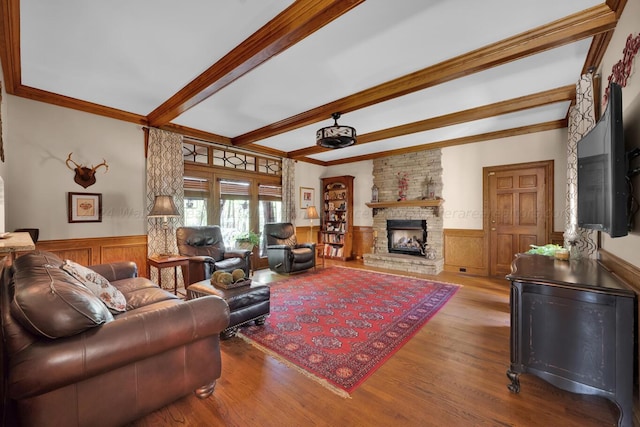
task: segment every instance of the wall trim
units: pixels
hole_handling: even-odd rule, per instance
[[[599,249],[598,254],[598,261],[607,269],[633,289],[636,293],[640,293],[640,269],[634,265],[603,249]]]

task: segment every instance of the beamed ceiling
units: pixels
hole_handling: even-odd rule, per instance
[[[339,164],[437,147],[469,143],[564,127],[578,77],[592,67],[597,69],[626,0],[562,0],[365,0],[183,0],[94,1],[78,0],[2,0],[0,48],[6,91],[10,94],[179,133],[189,137],[324,165]],[[315,146],[315,130],[331,124],[334,111],[343,114],[338,123],[357,128],[358,144],[334,151]]]

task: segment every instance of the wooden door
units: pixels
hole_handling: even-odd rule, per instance
[[[489,199],[484,201],[489,210],[488,214],[484,217],[488,219],[490,265],[490,275],[495,276],[502,276],[511,272],[511,264],[516,254],[528,251],[531,245],[543,245],[548,243],[552,208],[553,177],[553,161],[485,168],[486,186]]]

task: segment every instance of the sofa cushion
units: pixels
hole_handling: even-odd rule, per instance
[[[103,302],[112,313],[117,314],[126,311],[126,300],[123,294],[104,277],[91,269],[83,266],[70,260],[65,260],[61,268],[72,276],[76,278],[92,292],[96,296]]]
[[[14,264],[13,287],[13,296],[10,309],[12,315],[24,328],[37,335],[52,339],[70,336],[113,320],[113,316],[103,303],[90,291],[76,279],[60,269],[60,265],[55,257],[48,259],[46,254],[34,252],[19,257]]]

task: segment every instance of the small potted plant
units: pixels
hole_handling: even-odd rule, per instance
[[[252,231],[243,231],[236,235],[235,238],[236,247],[242,249],[252,250],[254,247],[259,245],[260,241],[260,235]]]

